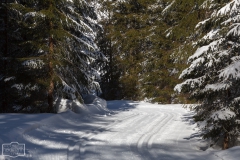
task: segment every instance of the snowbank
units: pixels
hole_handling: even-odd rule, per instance
[[[83,98],[85,104],[81,104],[79,101],[75,100],[62,99],[56,102],[57,108],[57,113],[60,113],[65,112],[68,110],[70,110],[76,113],[81,114],[105,114],[110,112],[107,108],[107,103],[105,100],[98,97],[94,95],[88,95],[84,97]]]
[[[239,159],[240,155],[240,151],[239,153],[240,150],[240,146],[236,146],[238,147],[234,147],[224,151],[219,152],[218,155],[220,157],[223,159],[230,160]]]
[[[98,114],[105,114],[109,112],[110,112],[107,108],[107,104],[106,100],[100,98],[94,95],[88,95],[83,98],[84,100],[85,105],[89,113]]]

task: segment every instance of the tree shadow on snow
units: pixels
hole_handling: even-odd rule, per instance
[[[110,119],[105,119],[103,115],[87,115],[77,114],[69,111],[58,114],[0,114],[0,144],[7,144],[13,142],[17,142],[21,144],[25,144],[25,156],[18,156],[17,158],[13,158],[6,156],[0,157],[0,160],[5,159],[3,160],[12,159],[22,160],[31,159],[57,159],[61,160],[72,159],[79,159],[80,154],[79,147],[86,146],[90,144],[100,143],[99,140],[94,139],[94,136],[98,134],[106,131],[113,132],[108,129],[104,127],[106,127],[114,121],[108,120]],[[88,151],[88,153],[94,154],[94,152]],[[2,151],[2,145],[1,146]]]
[[[193,149],[191,150],[190,151],[188,147],[185,147],[189,145],[188,142],[184,141],[179,141],[178,143],[182,145],[178,147],[175,143],[169,144],[154,144],[151,149],[142,148],[138,148],[137,144],[135,144],[127,145],[127,143],[123,145],[105,145],[97,144],[93,146],[89,146],[85,148],[86,150],[81,156],[82,159],[86,159],[91,160],[89,159],[110,160],[116,159],[119,160],[127,160],[131,159],[140,160],[202,160],[204,156],[205,157],[210,160],[212,156],[208,153]]]
[[[184,140],[193,141],[198,142],[195,147],[199,148],[198,149],[198,150],[205,151],[209,148],[209,141],[202,138],[202,131],[198,128],[196,123],[193,118],[194,114],[195,116],[194,112],[189,112],[191,113],[184,114],[182,118],[182,121],[186,123],[186,124],[190,126],[194,125],[195,125],[195,127],[193,131],[195,133],[192,133],[189,137],[185,137]],[[190,128],[192,127],[188,127]]]
[[[192,112],[190,112],[185,114],[181,117],[182,121],[183,121],[187,123],[187,124],[194,125],[196,123],[193,118],[194,115],[196,115]]]
[[[136,108],[136,107],[139,103],[132,101],[128,101],[124,100],[126,101],[120,100],[116,100],[112,101],[107,101],[107,108],[110,110],[117,111],[115,110],[120,111],[125,111]]]

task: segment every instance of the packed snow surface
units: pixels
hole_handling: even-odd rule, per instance
[[[0,114],[0,143],[4,143],[17,142],[21,144],[25,144],[25,156],[21,156],[14,158],[1,155],[0,160],[11,159],[55,160],[77,160],[81,159],[90,160],[180,160],[223,160],[237,160],[240,156],[239,147],[235,147],[225,151],[221,151],[209,149],[207,145],[199,136],[199,131],[192,118],[193,112],[183,108],[182,105],[160,105],[143,102],[123,101],[111,101],[107,102],[107,108],[104,108],[104,101],[98,101],[93,97],[87,100],[88,105],[80,107],[93,107],[97,104],[97,109],[90,112],[75,113],[70,110],[64,111],[58,114]],[[71,105],[66,100],[62,105]]]

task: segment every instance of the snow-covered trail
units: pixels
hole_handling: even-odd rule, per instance
[[[196,127],[192,120],[192,113],[182,108],[182,105],[158,105],[143,103],[129,103],[127,104],[136,107],[132,109],[125,108],[127,111],[119,113],[116,115],[108,118],[112,119],[113,123],[108,126],[106,126],[107,130],[92,136],[89,138],[95,140],[89,142],[88,145],[83,147],[84,152],[82,155],[83,159],[93,160],[97,159],[106,160],[118,159],[127,160],[131,159],[136,160],[173,160],[202,159],[202,153],[201,149],[204,149],[204,144],[202,144],[197,132]],[[116,107],[116,103],[111,104],[109,101],[109,108],[113,108]],[[124,105],[119,103],[120,109],[124,108]]]
[[[236,147],[227,151],[221,151],[213,150],[203,151],[207,147],[203,140],[199,137],[198,128],[192,119],[193,113],[183,108],[182,105],[159,105],[142,102],[122,101],[108,101],[108,107],[109,111],[104,114],[76,114],[70,111],[58,114],[0,114],[0,144],[14,142],[18,142],[25,145],[25,156],[20,156],[16,158],[12,158],[0,155],[0,160],[6,160],[10,159],[21,160],[85,160],[191,160],[223,160],[238,160],[240,155],[238,151],[240,148]]]

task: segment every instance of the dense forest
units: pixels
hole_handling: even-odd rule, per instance
[[[140,100],[165,104],[174,103],[195,103],[196,121],[202,121],[204,137],[218,139],[224,137],[225,149],[239,134],[239,118],[240,91],[238,87],[240,74],[240,50],[239,46],[240,26],[240,0],[103,0],[1,0],[0,11],[0,112],[25,112],[30,113],[55,112],[56,101],[60,99],[76,99],[81,102],[84,96],[90,94],[96,94],[107,100],[125,99]]]

